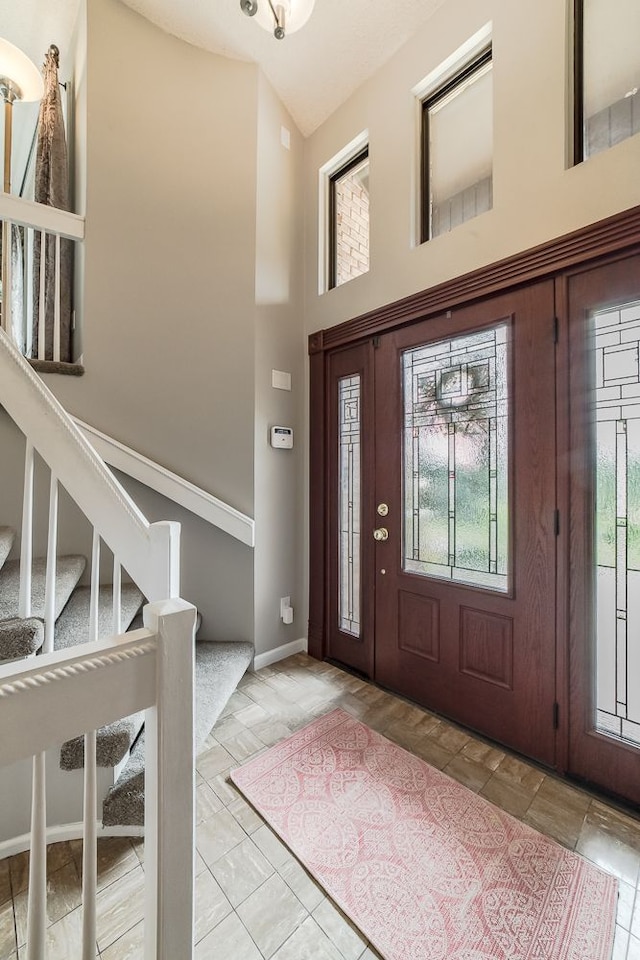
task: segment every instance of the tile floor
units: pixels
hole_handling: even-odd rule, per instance
[[[378,956],[360,933],[350,924],[226,778],[229,770],[337,705],[519,818],[619,877],[620,889],[613,960],[640,960],[640,821],[482,741],[425,711],[339,670],[301,654],[244,677],[197,760],[197,822],[195,960],[372,960]],[[101,960],[138,960],[142,957],[144,856],[141,840],[106,839],[99,842],[98,947]],[[49,851],[49,960],[72,960],[79,955],[81,842],[55,844]],[[25,960],[27,854],[0,861],[0,960]]]

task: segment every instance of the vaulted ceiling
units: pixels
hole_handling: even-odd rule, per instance
[[[276,90],[304,135],[309,135],[424,24],[444,0],[317,0],[310,20],[302,30],[279,42],[241,12],[239,0],[122,0],[131,8],[167,32],[204,49],[233,58],[257,62]],[[79,0],[0,0],[0,34],[23,48],[39,64],[50,42],[55,41],[63,48],[65,40],[70,36]]]

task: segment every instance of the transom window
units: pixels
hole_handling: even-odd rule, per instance
[[[456,226],[492,208],[493,198],[492,167],[493,145],[493,113],[492,52],[489,46],[422,101],[422,214],[421,237],[422,242],[451,230]]]
[[[640,131],[640,3],[636,0],[575,0],[575,131],[574,158],[577,163],[613,146]]]

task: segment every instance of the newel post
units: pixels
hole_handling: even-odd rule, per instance
[[[150,590],[147,598],[152,602],[169,598],[179,598],[180,591],[180,523],[173,521],[160,521],[149,525],[149,560],[152,573],[152,583],[153,597]]]
[[[178,598],[149,604],[144,611],[144,626],[158,634],[156,706],[147,710],[145,720],[145,863],[146,885],[145,935],[145,960],[192,960],[194,908],[193,904],[195,820],[194,705],[194,638],[196,611],[194,606]]]

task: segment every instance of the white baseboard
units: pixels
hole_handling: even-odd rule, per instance
[[[83,822],[76,822],[47,828],[47,835],[46,839],[47,845],[63,841],[83,838]],[[0,842],[0,860],[23,852],[30,849],[31,843],[31,834],[27,833],[22,835]],[[100,821],[96,825],[98,839],[105,837],[144,837],[144,826],[127,826],[103,827]]]
[[[282,645],[270,651],[255,656],[252,670],[256,671],[273,664],[297,653],[302,652],[307,652],[308,646],[308,642],[306,638],[301,639]]]

